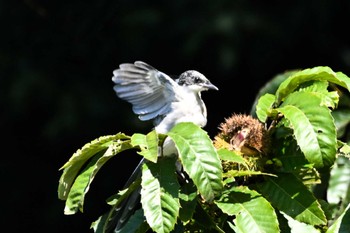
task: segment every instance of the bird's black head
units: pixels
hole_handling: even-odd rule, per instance
[[[182,86],[186,86],[194,88],[199,90],[199,91],[212,89],[213,90],[218,90],[218,88],[214,85],[202,74],[197,71],[191,70],[187,71],[186,71],[180,75],[178,79],[176,80],[179,85]]]

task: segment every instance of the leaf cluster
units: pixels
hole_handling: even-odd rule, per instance
[[[137,173],[133,174],[134,179],[121,190],[107,200],[110,210],[91,225],[95,232],[107,232],[114,231],[117,213],[126,201],[136,194],[140,195],[140,205],[135,207],[119,232],[272,232],[320,232],[333,233],[344,232],[349,226],[350,204],[350,149],[347,136],[347,126],[350,121],[349,111],[350,101],[346,97],[350,89],[350,79],[341,72],[335,72],[328,67],[316,67],[311,69],[291,71],[277,76],[258,93],[251,115],[256,117],[265,126],[270,138],[269,143],[270,150],[267,154],[247,155],[228,146],[216,147],[206,132],[194,124],[185,122],[177,125],[164,136],[153,131],[146,135],[135,133],[131,137],[122,133],[101,137],[88,143],[76,152],[62,168],[63,172],[59,182],[58,193],[59,198],[66,201],[64,214],[74,214],[83,210],[85,196],[96,174],[107,161],[127,150],[135,150],[143,159]],[[162,156],[162,148],[164,141],[171,139],[178,150],[178,156]],[[234,164],[231,169],[227,169],[227,164]],[[221,144],[231,145],[229,141]],[[260,162],[254,167],[254,161]]]

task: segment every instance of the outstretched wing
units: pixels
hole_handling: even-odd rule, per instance
[[[159,71],[146,63],[137,60],[134,64],[128,63],[121,64],[118,69],[114,70],[112,80],[115,84],[114,88],[119,98],[127,101],[132,104],[133,112],[138,115],[140,119],[144,121],[156,118],[169,112],[171,103],[174,99],[175,95],[174,93],[176,88],[178,88],[178,84],[167,75]]]

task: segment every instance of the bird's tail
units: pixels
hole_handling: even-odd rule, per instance
[[[112,215],[109,219],[110,219],[108,225],[106,229],[106,232],[112,232],[117,233],[121,231],[121,230],[128,221],[131,216],[133,215],[137,208],[137,207],[140,203],[140,196],[141,186],[139,186],[131,193],[129,195],[126,199],[122,201],[122,203],[113,210],[113,214]],[[137,166],[128,180],[124,186],[124,189],[128,188],[134,181],[141,178],[142,170],[142,164],[144,163],[144,159],[142,159]]]

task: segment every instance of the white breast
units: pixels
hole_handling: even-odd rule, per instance
[[[172,127],[178,123],[183,122],[191,122],[201,127],[205,126],[207,122],[207,113],[205,105],[200,96],[200,93],[194,92],[192,90],[183,88],[181,95],[177,95],[181,97],[176,99],[178,100],[171,104],[171,110],[155,128],[158,133],[165,133],[169,131]]]

